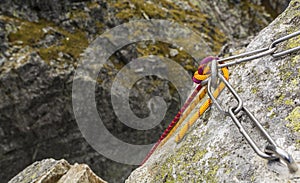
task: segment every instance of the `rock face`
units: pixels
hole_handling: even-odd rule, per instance
[[[87,165],[83,164],[79,164],[71,165],[64,159],[57,161],[53,159],[46,159],[41,161],[36,162],[29,166],[9,181],[9,183],[66,183],[107,183],[105,181],[95,175],[92,171]]]
[[[0,180],[5,182],[33,162],[49,157],[57,159],[65,158],[72,163],[77,162],[89,164],[96,173],[110,182],[119,182],[124,180],[135,166],[122,165],[107,159],[91,148],[78,129],[73,113],[71,97],[71,87],[75,69],[80,59],[80,55],[93,39],[108,29],[131,20],[151,18],[173,20],[189,27],[201,35],[206,40],[208,47],[198,49],[211,50],[205,54],[216,54],[226,42],[243,38],[248,35],[253,35],[259,30],[266,26],[272,18],[263,6],[261,1],[254,0],[249,2],[235,1],[221,1],[216,5],[210,1],[147,1],[147,2],[131,0],[126,1],[120,0],[107,1],[103,0],[74,0],[50,1],[28,0],[24,1],[10,0],[1,0],[0,5],[0,120]],[[99,82],[97,94],[99,112],[104,113],[103,119],[111,132],[120,138],[136,144],[146,144],[155,142],[179,107],[179,98],[176,92],[171,95],[164,91],[169,88],[168,83],[156,78],[147,78],[139,83],[132,89],[131,96],[132,101],[131,106],[135,114],[141,118],[150,114],[146,103],[154,94],[159,93],[164,97],[168,106],[168,112],[163,124],[148,132],[137,132],[120,123],[113,112],[110,99],[110,92],[111,82],[121,68],[133,58],[150,54],[166,56],[175,60],[191,73],[196,69],[197,65],[186,53],[167,44],[146,42],[141,44],[130,45],[114,55],[111,59],[112,65],[106,65],[99,75]],[[285,6],[287,1],[278,1],[281,4],[275,4],[274,8]],[[145,85],[143,90],[137,89]]]
[[[134,171],[127,180],[128,183],[137,182],[299,182],[300,178],[300,171],[291,174],[284,165],[277,162],[268,162],[256,155],[244,138],[239,132],[231,119],[220,114],[216,108],[212,106],[212,109],[199,119],[181,143],[176,144],[173,137],[162,147],[156,151],[146,164]],[[284,57],[275,58],[268,56],[235,66],[229,68],[231,74],[229,81],[244,101],[244,106],[248,107],[254,115],[263,125],[274,139],[276,143],[292,155],[300,166],[300,150],[299,141],[300,137],[299,124],[299,106],[300,90],[299,86],[300,74],[300,60],[299,51]],[[246,48],[247,52],[253,50],[268,46],[274,40],[285,35],[299,30],[300,22],[300,16],[299,12],[300,4],[300,0],[293,0],[286,11],[259,33]],[[259,147],[264,148],[266,142],[255,129],[248,119],[243,117],[241,119],[254,140],[259,144]],[[227,91],[222,93],[218,100],[224,108],[237,105],[233,102],[235,100],[231,93]],[[282,43],[278,45],[278,50],[285,50],[300,45],[300,36]]]

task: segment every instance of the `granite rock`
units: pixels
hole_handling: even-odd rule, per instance
[[[36,162],[27,167],[21,172],[10,180],[9,183],[106,183],[106,182],[94,174],[91,169],[87,165],[83,164],[77,164],[71,165],[65,160],[44,159],[44,160]]]

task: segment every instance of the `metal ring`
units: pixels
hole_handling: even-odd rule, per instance
[[[200,85],[201,83],[201,86],[204,86],[208,84],[210,79],[209,76],[208,78],[202,81],[201,81]]]

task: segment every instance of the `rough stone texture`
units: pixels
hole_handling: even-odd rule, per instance
[[[9,181],[9,183],[107,183],[100,178],[96,176],[88,166],[84,164],[80,164],[70,165],[67,161],[63,159],[58,161],[53,159],[44,159],[44,160],[36,162],[29,166]]]
[[[107,183],[104,181],[92,172],[92,171],[87,165],[83,164],[75,164],[70,168],[68,172],[59,179],[58,183],[64,183],[68,182],[73,183]]]
[[[206,54],[213,54],[219,51],[222,45],[231,38],[226,26],[221,26],[221,22],[226,25],[227,19],[214,18],[223,15],[230,16],[230,25],[239,27],[234,38],[240,38],[239,30],[253,35],[270,21],[270,16],[263,9],[258,1],[252,1],[248,3],[237,1],[220,1],[218,7],[227,7],[219,12],[208,8],[215,5],[203,1],[201,6],[194,1],[190,3],[183,1],[151,1],[159,12],[154,12],[148,4],[133,0],[123,3],[135,8],[121,7],[123,1],[108,1],[100,0],[86,1],[74,0],[52,1],[28,0],[24,1],[12,0],[1,0],[0,5],[0,124],[0,180],[5,182],[34,161],[50,157],[58,159],[64,158],[71,162],[87,163],[99,175],[112,182],[122,182],[134,167],[116,163],[105,158],[91,148],[81,135],[74,118],[71,103],[71,88],[72,80],[80,55],[92,40],[104,31],[126,21],[138,19],[157,18],[173,20],[186,25],[203,36],[210,43],[212,39],[214,44],[209,43],[210,48],[213,52]],[[167,83],[156,78],[145,79],[132,89],[132,107],[137,116],[144,117],[150,114],[146,102],[156,93],[160,93],[165,99],[169,107],[169,112],[165,119],[166,123],[159,126],[150,132],[138,133],[119,123],[111,110],[110,97],[110,88],[112,80],[121,67],[135,57],[152,54],[168,55],[171,49],[175,49],[180,53],[173,58],[171,53],[169,57],[180,63],[191,72],[195,70],[197,64],[182,51],[167,44],[159,44],[145,43],[140,45],[130,45],[119,52],[112,58],[112,64],[105,67],[99,75],[100,83],[98,87],[99,110],[104,114],[104,120],[108,129],[122,139],[126,138],[130,142],[137,144],[145,144],[155,142],[158,137],[179,107],[178,94],[171,95],[165,92],[169,87]],[[240,17],[244,18],[247,23],[241,24]],[[144,85],[146,90],[137,90]],[[122,14],[122,9],[126,10],[128,14]],[[166,10],[166,15],[158,13]],[[198,8],[208,7],[202,11]],[[259,18],[260,22],[253,21]],[[131,15],[126,17],[121,15]]]
[[[279,182],[300,182],[300,170],[294,174],[289,173],[285,166],[278,162],[268,162],[256,155],[240,133],[230,118],[221,115],[214,106],[213,108],[197,121],[190,132],[181,143],[175,144],[173,136],[165,145],[156,151],[146,164],[134,171],[127,180],[128,183],[137,182]],[[299,124],[299,100],[300,60],[299,51],[290,55],[283,57],[275,58],[268,56],[243,64],[236,66],[230,68],[230,82],[237,91],[244,101],[244,105],[250,109],[250,110],[263,125],[279,145],[292,155],[300,167],[300,150],[299,141],[300,137]],[[247,47],[246,50],[249,51],[267,46],[275,39],[295,31],[299,31],[300,21],[300,0],[292,0],[288,9],[267,27],[260,32]],[[244,124],[253,138],[263,149],[267,142],[262,139],[255,129],[253,125],[249,124],[249,119],[242,118]],[[234,97],[226,90],[218,99],[224,107],[234,106]],[[286,49],[300,45],[300,39],[297,37],[278,45],[278,51]]]

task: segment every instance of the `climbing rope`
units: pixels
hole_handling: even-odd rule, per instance
[[[182,116],[178,122],[165,138],[161,143],[160,146],[164,145],[167,140],[168,142],[168,140],[172,135],[190,114],[201,101],[205,96],[206,94],[206,85],[201,91],[198,96],[193,102]]]
[[[199,103],[200,103],[207,93],[209,97],[200,107],[198,111],[192,115],[192,116],[184,126],[179,131],[175,138],[176,143],[180,142],[198,118],[209,108],[212,103],[216,106],[219,111],[227,116],[230,116],[242,134],[255,152],[261,157],[270,160],[277,160],[279,159],[286,163],[291,173],[295,173],[298,169],[297,165],[292,156],[282,149],[276,143],[267,132],[251,112],[244,106],[241,98],[228,81],[229,77],[229,73],[227,67],[249,61],[269,55],[275,58],[283,56],[300,50],[300,45],[289,49],[277,52],[278,48],[278,44],[300,35],[300,31],[298,31],[273,41],[268,47],[267,47],[221,59],[219,59],[212,57],[208,57],[202,60],[198,69],[195,73],[193,79],[195,83],[199,84],[195,90],[160,138],[159,140],[147,155],[142,164],[150,157],[157,147],[162,146],[172,135]],[[255,125],[262,135],[269,143],[264,151],[258,148],[257,144],[256,144],[245,130],[239,119],[242,115],[246,115]],[[230,107],[226,110],[223,109],[217,100],[217,98],[225,87],[232,93],[238,104],[234,107]],[[222,70],[223,75],[218,72],[218,68]],[[198,97],[195,100],[195,96],[199,93]],[[214,92],[212,92],[212,88],[216,88]]]
[[[217,60],[213,57],[207,57],[201,61],[197,71],[195,73],[193,79],[195,83],[199,84],[186,102],[169,125],[160,138],[152,148],[142,162],[143,165],[158,147],[164,145],[165,143],[190,114],[194,109],[202,100],[206,96],[207,90],[206,85],[204,88],[202,82],[210,77],[210,72],[209,74],[210,69],[209,64],[212,60]],[[208,98],[200,108],[199,112],[196,112],[186,125],[180,130],[179,134],[176,138],[177,142],[181,140],[188,130],[203,113],[209,108],[211,104],[211,100]],[[225,85],[221,83],[214,93],[216,98],[223,89]],[[227,68],[222,68],[225,77],[229,79],[229,73]],[[195,100],[195,97],[199,92],[198,96]],[[199,94],[200,89],[201,91]]]
[[[201,106],[198,112],[194,113],[194,114],[189,120],[181,129],[177,135],[175,139],[175,140],[177,143],[181,141],[184,136],[185,136],[189,129],[196,121],[200,116],[202,116],[205,111],[209,108],[212,103],[212,101],[209,97]],[[222,91],[225,87],[224,83],[221,82],[213,94],[213,96],[217,98]],[[222,71],[227,81],[229,78],[229,73],[227,68],[223,66]],[[194,75],[194,79],[195,77],[198,81],[198,78],[202,78],[197,76],[199,76],[197,72]],[[203,90],[205,91],[201,99],[204,98],[205,94],[206,94],[207,90]],[[216,60],[215,58],[214,60]],[[189,115],[188,113],[187,115]]]
[[[192,104],[192,102],[196,96],[202,88],[201,81],[197,79],[195,79],[195,83],[196,82],[199,84],[195,89],[183,106],[179,111],[167,128],[160,137],[159,139],[151,149],[147,155],[144,159],[141,164],[144,164],[149,158],[157,148],[160,144],[160,146],[162,145],[161,143],[166,141],[164,139],[169,136],[170,133],[174,126],[178,126],[178,120],[180,125],[186,117],[186,115],[181,116],[186,110],[188,107],[187,113],[189,113],[191,112],[191,108],[194,108],[198,103],[194,101]],[[207,65],[208,62],[214,58],[212,57],[208,57],[201,61],[201,62],[198,68],[198,69],[197,73],[202,75],[206,77],[201,78],[204,80],[208,78],[209,76],[206,74],[209,72],[209,68]],[[204,96],[203,89],[199,96]],[[173,133],[172,131],[171,135]],[[197,101],[200,99],[196,100]],[[180,122],[179,120],[180,118]]]

